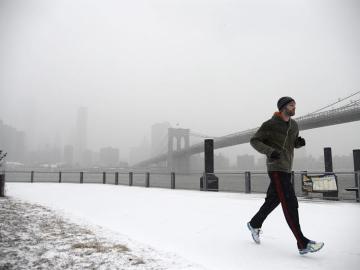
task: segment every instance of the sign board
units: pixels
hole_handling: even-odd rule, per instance
[[[317,175],[315,176],[303,175],[302,182],[302,190],[306,192],[312,192],[316,193],[317,192],[321,193],[334,191],[338,191],[337,183],[337,179],[336,175],[332,174],[330,175]]]

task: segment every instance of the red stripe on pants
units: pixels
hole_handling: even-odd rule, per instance
[[[282,187],[280,178],[278,172],[273,172],[273,176],[275,187],[279,197],[279,199],[281,203],[285,217],[288,222],[289,226],[296,238],[298,243],[300,244],[300,248],[304,249],[303,239],[302,241],[301,235],[298,230],[293,221],[289,212],[288,206],[285,197]]]

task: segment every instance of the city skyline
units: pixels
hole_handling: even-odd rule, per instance
[[[17,149],[13,147],[8,148],[4,143],[1,146],[3,151],[10,151],[9,159],[10,163],[15,165],[20,161],[30,166],[32,158],[35,164],[41,164],[56,165],[68,167],[90,167],[94,166],[113,167],[120,167],[125,168],[150,157],[152,146],[149,140],[144,139],[142,143],[132,149],[134,155],[138,155],[132,158],[130,153],[128,159],[121,159],[119,153],[119,149],[112,146],[102,147],[97,151],[93,149],[86,149],[83,153],[84,160],[80,162],[75,159],[74,149],[79,148],[74,144],[69,144],[65,145],[61,148],[57,148],[48,144],[37,151],[26,149],[25,139],[27,134],[7,124],[0,120],[0,133],[2,137],[6,139],[3,132],[5,127],[14,132],[18,132],[21,136],[24,145],[24,149]],[[244,170],[265,170],[265,160],[263,156],[244,153],[239,152],[234,159],[222,151],[216,150],[214,155],[215,163],[215,168],[218,170],[239,169]],[[294,168],[298,170],[310,169],[321,169],[323,166],[323,154],[316,156],[307,153],[306,149],[304,148],[295,152]],[[340,155],[333,151],[335,169],[351,169],[353,160],[351,152],[346,155]],[[192,155],[190,163],[191,170],[202,170],[204,161],[203,154]],[[157,123],[151,126],[151,131],[154,131],[154,127],[162,129],[170,123],[163,122]],[[10,159],[15,156],[11,153],[14,148],[16,153],[23,151],[20,159]],[[158,140],[154,139],[154,147],[156,150]],[[5,142],[11,142],[10,137]],[[78,120],[80,115],[77,115]]]

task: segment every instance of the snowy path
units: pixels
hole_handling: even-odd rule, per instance
[[[112,237],[106,237],[101,234],[102,229],[82,224],[82,227],[67,220],[55,211],[37,204],[29,203],[7,197],[0,199],[0,270],[27,270],[32,269],[71,270],[95,269],[100,270],[117,269],[142,270],[191,269],[195,270],[200,268],[173,255],[162,253],[123,237],[120,239],[112,233]]]
[[[360,262],[360,249],[358,245],[360,238],[360,204],[336,202],[300,202],[300,218],[304,234],[311,239],[325,241],[325,248],[318,253],[302,256],[298,254],[295,241],[285,221],[280,207],[273,212],[264,224],[261,245],[253,244],[245,224],[263,202],[263,195],[253,195],[176,190],[90,184],[81,184],[7,183],[7,195],[16,198],[38,203],[62,211],[74,221],[95,224],[115,232],[125,235],[134,240],[151,246],[158,250],[175,253],[186,259],[210,269],[224,270],[241,269],[262,269],[269,266],[276,266],[277,270],[300,269],[358,269]]]

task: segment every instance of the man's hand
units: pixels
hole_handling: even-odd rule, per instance
[[[271,153],[270,158],[275,160],[280,159],[280,152],[276,150],[275,150]]]
[[[305,139],[299,136],[296,140],[296,145],[299,147],[305,146],[306,144]]]

